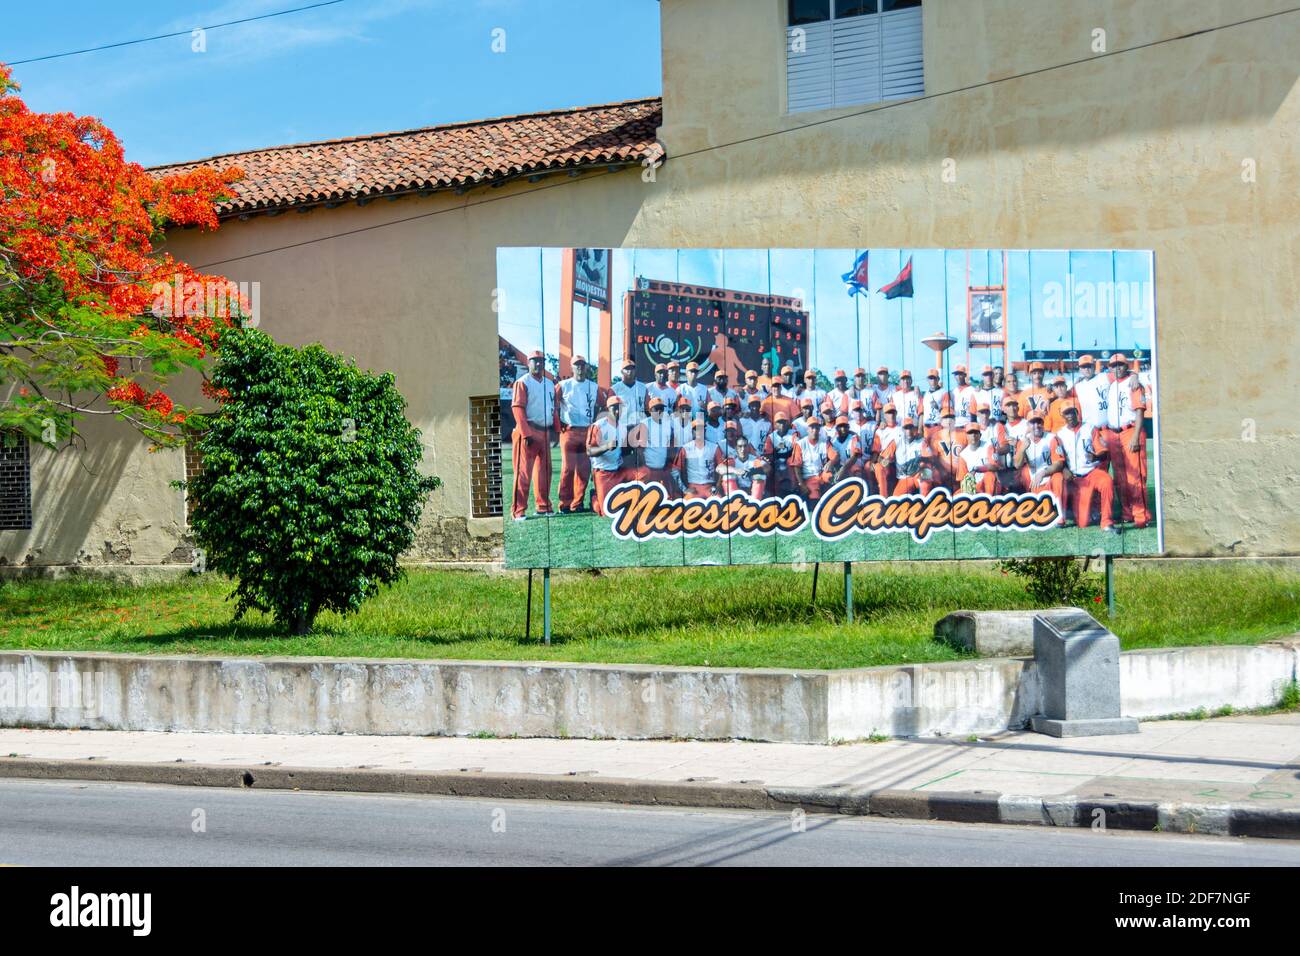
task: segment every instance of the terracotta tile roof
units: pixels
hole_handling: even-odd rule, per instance
[[[551,170],[642,162],[649,152],[657,152],[655,133],[661,122],[661,99],[655,98],[507,117],[351,138],[274,147],[152,168],[157,173],[188,170],[204,164],[219,169],[240,165],[246,177],[233,186],[237,198],[218,207],[222,216],[418,191],[478,185]]]

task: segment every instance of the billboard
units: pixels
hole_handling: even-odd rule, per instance
[[[593,329],[589,298],[566,271],[586,250],[505,246],[498,250],[498,348],[517,377],[503,386],[502,461],[506,564],[513,568],[659,566],[1074,555],[1148,555],[1162,552],[1153,255],[1141,250],[614,249],[600,258],[609,301]],[[597,381],[594,356],[614,356]]]

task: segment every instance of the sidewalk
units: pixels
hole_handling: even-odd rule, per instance
[[[754,808],[801,806],[809,810],[978,821],[1092,826],[1101,807],[1107,827],[1227,834],[1300,837],[1300,713],[1198,720],[1144,722],[1138,735],[1058,739],[1023,731],[978,740],[914,739],[832,746],[723,742],[193,734],[0,729],[0,776],[133,781],[198,785],[408,792]]]

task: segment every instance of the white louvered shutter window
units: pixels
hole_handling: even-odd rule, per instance
[[[789,23],[787,39],[787,105],[791,113],[862,104],[919,96],[924,93],[921,0],[789,0]]]

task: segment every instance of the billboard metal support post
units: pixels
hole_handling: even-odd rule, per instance
[[[819,562],[814,564],[814,570],[812,586],[812,603],[815,604],[820,563]]]
[[[844,562],[843,568],[844,572],[844,589],[846,612],[846,618],[848,623],[853,623],[854,615],[852,589],[852,562]]]
[[[1113,617],[1115,613],[1115,603],[1113,569],[1113,557],[1108,555],[1105,558],[1105,585],[1107,609],[1109,617]]]
[[[530,639],[531,633],[531,610],[533,582],[533,569],[529,567],[528,574],[528,584],[526,610],[525,640]]]
[[[543,613],[544,643],[549,646],[551,642],[551,589],[550,585],[551,569],[547,566],[543,571]]]

